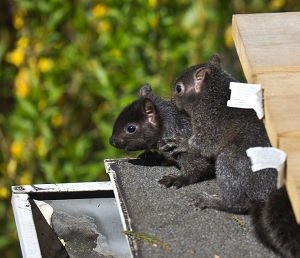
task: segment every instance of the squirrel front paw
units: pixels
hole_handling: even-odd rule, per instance
[[[187,181],[184,177],[184,176],[179,175],[179,176],[173,174],[169,174],[171,175],[163,176],[164,177],[157,182],[162,185],[163,185],[167,188],[173,186],[177,189],[181,188],[183,186],[187,185]]]
[[[188,147],[186,139],[176,138],[178,139],[168,138],[163,138],[159,144],[159,150],[163,152],[166,152],[173,156],[175,156],[181,153],[187,152]]]

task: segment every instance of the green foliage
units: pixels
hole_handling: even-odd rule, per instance
[[[111,147],[108,142],[114,120],[121,109],[137,97],[139,87],[146,83],[151,84],[156,93],[168,98],[171,83],[177,74],[189,65],[207,60],[211,53],[218,52],[226,63],[230,64],[229,71],[238,76],[241,72],[239,63],[236,70],[232,63],[232,56],[237,60],[231,36],[231,18],[234,13],[289,11],[300,9],[298,0],[271,0],[267,1],[251,0],[212,1],[156,0],[132,0],[124,1],[106,0],[102,1],[90,0],[15,0],[13,1],[1,1],[0,16],[0,95],[0,215],[0,250],[8,257],[15,257],[16,234],[10,202],[10,187],[14,185],[38,183],[74,182],[108,180],[103,164],[103,159],[137,155],[122,152]]]

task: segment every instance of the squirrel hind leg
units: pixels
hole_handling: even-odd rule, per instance
[[[227,212],[238,214],[248,214],[250,210],[251,204],[244,203],[238,204],[239,203],[233,204],[228,204],[221,196],[212,194],[209,194],[205,192],[202,192],[189,202],[189,206],[195,207],[195,208],[203,210],[204,209],[214,209],[222,211]]]
[[[167,188],[173,186],[177,188],[178,189],[184,186],[188,185],[188,181],[187,178],[182,175],[178,175],[171,174],[164,176],[159,180],[158,183],[165,186]]]

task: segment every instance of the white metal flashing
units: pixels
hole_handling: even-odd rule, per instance
[[[38,258],[42,258],[37,235],[34,222],[31,206],[29,202],[29,198],[30,198],[28,194],[22,194],[12,193],[12,204],[14,215],[20,243],[23,258],[29,258],[33,257]]]
[[[20,244],[23,258],[28,258],[42,258],[40,247],[37,234],[31,205],[29,201],[30,199],[30,193],[53,193],[57,192],[62,193],[102,191],[111,191],[113,190],[111,182],[106,181],[104,182],[97,182],[75,183],[51,184],[24,185],[20,186],[12,186],[12,199],[11,199],[15,220]]]

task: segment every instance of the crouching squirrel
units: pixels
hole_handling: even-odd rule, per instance
[[[192,130],[190,122],[190,117],[184,112],[180,111],[171,103],[153,94],[150,85],[147,84],[141,87],[139,98],[135,101],[124,108],[117,118],[114,124],[112,134],[109,141],[112,146],[130,151],[158,149],[163,156],[168,161],[163,164],[172,163],[179,166],[182,173],[180,176],[170,175],[162,178],[159,183],[167,187],[172,186],[179,188],[186,185],[200,181],[199,171],[202,173],[200,178],[210,178],[214,176],[214,166],[209,159],[202,157],[197,153],[193,152],[177,152],[176,155],[170,155],[169,150],[165,151],[162,147],[165,146],[163,139],[176,138],[178,137],[188,139],[191,137]],[[162,160],[156,154],[155,159]],[[150,155],[148,151],[144,156]]]
[[[168,150],[175,155],[178,148],[178,152],[198,153],[201,156],[215,163],[215,170],[216,178],[219,189],[219,195],[213,195],[206,193],[201,193],[193,200],[192,205],[201,208],[212,208],[224,211],[238,213],[248,213],[253,202],[262,200],[266,200],[269,195],[276,187],[276,183],[277,173],[275,169],[265,169],[255,173],[251,169],[251,163],[245,152],[248,148],[257,146],[266,147],[271,146],[263,123],[257,116],[254,110],[250,109],[243,109],[228,107],[227,102],[230,98],[230,93],[229,84],[233,81],[237,80],[221,68],[221,61],[218,55],[214,53],[211,57],[208,63],[196,65],[188,68],[175,80],[172,86],[172,96],[171,101],[177,108],[186,112],[191,117],[192,131],[192,135],[189,139],[185,138],[176,137],[165,139],[163,150]]]

